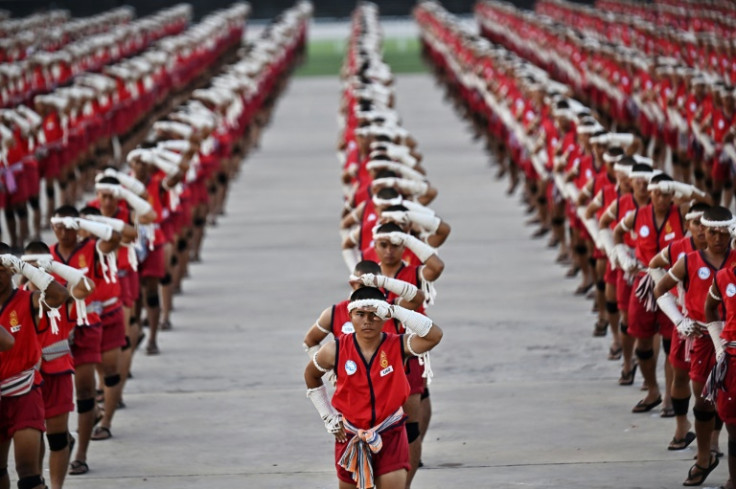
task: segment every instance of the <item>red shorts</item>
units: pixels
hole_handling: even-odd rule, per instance
[[[133,306],[139,295],[140,291],[140,286],[138,272],[131,269],[124,271],[125,275],[119,275],[118,280],[120,284],[120,298],[124,306],[129,308]]]
[[[709,335],[705,335],[695,339],[690,354],[691,358],[690,379],[695,382],[705,383],[716,362],[715,355],[715,349],[712,341]]]
[[[608,284],[616,286],[618,281],[618,277],[619,271],[618,269],[614,270],[611,268],[610,261],[607,261],[606,268],[604,276],[604,280],[606,284]]]
[[[688,350],[689,342],[681,337],[677,334],[673,334],[669,356],[670,365],[681,370],[690,371],[690,361],[685,359],[690,356]]]
[[[0,444],[9,441],[17,431],[24,429],[34,429],[44,433],[45,429],[44,402],[40,387],[34,387],[31,391],[24,395],[11,397],[4,397],[0,403]]]
[[[717,158],[714,158],[712,164],[711,172],[711,176],[713,180],[721,182],[728,181],[731,177],[731,165],[727,163],[720,163]]]
[[[674,326],[669,318],[660,310],[652,312],[645,310],[643,305],[633,292],[630,297],[628,309],[628,334],[637,338],[651,338],[657,333],[661,334],[664,339],[669,339],[672,337]],[[632,290],[636,290],[643,275],[639,275],[634,281],[632,285]]]
[[[28,197],[39,197],[40,189],[39,162],[34,158],[31,158],[24,160],[24,176],[26,180],[27,191]]]
[[[619,310],[622,311],[628,312],[628,308],[630,300],[632,293],[632,287],[624,278],[623,272],[618,268],[615,272],[617,275],[616,281],[617,291],[617,302]]]
[[[52,374],[46,374],[42,372],[44,382],[41,387],[43,398],[46,419],[52,418],[67,413],[73,412],[75,406],[72,373]]]
[[[425,378],[421,377],[424,371],[424,367],[419,364],[417,357],[411,356],[406,363],[406,375],[410,388],[410,395],[417,394],[421,394],[425,388]]]
[[[100,323],[89,326],[75,326],[73,330],[73,341],[70,341],[71,349],[75,367],[85,364],[96,364],[101,362],[102,327]]]
[[[11,193],[6,189],[8,197],[7,204],[10,205],[21,205],[26,203],[28,199],[28,187],[27,189],[28,179],[26,176],[26,172],[24,169],[18,172],[13,172],[14,181],[16,186],[15,191]],[[5,181],[7,186],[7,178]]]
[[[139,264],[138,271],[141,278],[147,278],[152,277],[162,279],[165,275],[164,256],[163,245],[159,245],[154,248],[148,255],[143,262]]]
[[[728,373],[724,382],[724,390],[718,390],[716,406],[719,417],[727,424],[736,424],[736,356],[730,356],[734,354],[733,349],[728,349],[729,354],[728,361]]]
[[[100,349],[101,353],[125,346],[126,342],[125,337],[125,328],[123,311],[121,305],[113,310],[102,314],[101,316],[102,336]]]
[[[410,470],[408,441],[405,426],[402,422],[402,424],[385,432],[381,433],[383,447],[378,453],[372,455],[372,462],[374,478],[401,469]],[[339,461],[348,445],[352,435],[348,433],[348,439],[345,443],[335,442],[335,465],[337,472],[338,479],[347,483],[354,484],[351,473],[346,470],[339,465]]]

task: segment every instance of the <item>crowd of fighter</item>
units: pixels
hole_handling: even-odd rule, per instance
[[[724,423],[728,431],[729,488],[734,486],[736,461],[736,371],[732,368],[736,307],[736,253],[730,249],[736,222],[731,210],[736,155],[733,74],[736,59],[730,27],[734,20],[733,4],[726,2],[696,3],[676,0],[632,9],[631,2],[607,0],[596,9],[561,1],[541,0],[533,13],[522,11],[506,3],[484,1],[475,6],[480,32],[447,12],[438,2],[423,2],[415,10],[425,56],[478,137],[484,137],[501,175],[510,174],[509,195],[523,183],[522,197],[532,222],[539,225],[533,237],[552,233],[548,246],[559,247],[558,263],[569,264],[568,278],[581,273],[582,281],[575,292],[594,299],[594,337],[613,333],[607,359],[624,360],[618,385],[633,385],[637,369],[643,374],[645,395],[631,411],[643,414],[662,404],[661,416],[676,419],[674,434],[666,448],[680,451],[696,441],[697,457],[682,484],[700,486],[717,466],[721,455],[719,432]],[[657,381],[657,356],[664,356],[664,387]],[[692,396],[694,427],[688,416]],[[649,14],[662,11],[662,18]]]
[[[436,250],[449,236],[450,226],[426,206],[437,196],[437,190],[428,182],[417,142],[403,126],[395,105],[394,78],[388,65],[381,59],[382,39],[376,5],[362,2],[353,13],[347,52],[341,72],[343,86],[340,103],[338,148],[344,204],[340,226],[344,261],[349,271],[350,297],[324,309],[308,332],[303,343],[310,359],[305,373],[309,396],[323,419],[327,430],[335,435],[335,464],[341,487],[409,487],[421,462],[421,444],[429,425],[431,408],[428,384],[432,376],[427,351],[439,342],[442,333],[423,312],[435,300],[434,284],[445,268]],[[324,373],[336,388],[331,399],[321,379]],[[404,345],[398,351],[390,347],[398,341]],[[331,334],[335,341],[322,341]]]
[[[34,96],[34,107],[16,106],[3,113],[3,157],[10,151],[21,151],[21,174],[16,176],[4,159],[3,184],[9,203],[16,189],[33,180],[35,188],[26,190],[29,196],[42,185],[46,186],[50,212],[44,218],[51,225],[56,243],[40,241],[40,214],[31,241],[26,234],[12,235],[13,245],[0,243],[0,393],[0,487],[9,487],[8,452],[12,445],[19,489],[62,488],[66,474],[86,474],[90,440],[109,440],[114,412],[123,405],[122,396],[135,349],[144,341],[143,325],[147,326],[146,354],[159,354],[157,330],[169,328],[174,293],[179,290],[190,260],[198,260],[206,223],[223,213],[228,186],[248,152],[256,145],[292,69],[302,59],[312,5],[301,1],[268,24],[260,36],[247,42],[242,40],[249,6],[241,3],[214,13],[187,29],[189,6],[178,6],[153,16],[153,24],[139,32],[148,50],[132,58],[117,58],[99,72],[75,73],[72,85],[56,87],[51,94]],[[69,434],[68,415],[76,408],[78,420],[76,439]],[[43,480],[43,431],[48,443],[48,480]],[[26,172],[29,167],[40,170],[34,179]],[[59,196],[49,191],[56,184],[63,191]],[[156,43],[148,34],[161,33]]]

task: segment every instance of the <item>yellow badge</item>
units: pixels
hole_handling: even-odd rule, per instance
[[[381,368],[386,368],[388,365],[388,360],[385,351],[382,351],[380,357],[380,364]]]
[[[665,229],[665,233],[669,233],[673,231],[672,230],[671,225],[669,221],[667,221],[666,224]]]
[[[79,257],[79,263],[78,268],[86,268],[87,266],[85,255],[81,254]]]
[[[10,326],[13,327],[18,325],[19,324],[17,312],[14,309],[10,314]]]

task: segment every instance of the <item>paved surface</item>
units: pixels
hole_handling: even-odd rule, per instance
[[[330,440],[306,395],[302,375],[307,359],[301,348],[303,335],[322,309],[345,297],[347,272],[340,255],[337,228],[341,202],[335,152],[338,81],[327,77],[295,80],[281,102],[259,150],[247,161],[230,197],[227,216],[207,232],[202,264],[193,265],[183,296],[177,297],[173,331],[161,334],[159,357],[137,357],[125,397],[128,407],[115,417],[112,440],[91,443],[89,475],[67,478],[69,488],[190,488],[223,487],[272,488],[336,488]],[[571,296],[576,283],[562,279],[563,270],[553,265],[554,253],[529,237],[517,199],[504,196],[505,182],[495,182],[480,144],[475,144],[427,75],[398,77],[398,103],[406,126],[419,139],[430,178],[441,190],[433,206],[453,227],[452,235],[440,252],[448,267],[438,283],[438,304],[428,312],[445,330],[445,339],[433,356],[433,422],[425,443],[424,464],[415,480],[415,488],[481,487],[650,488],[680,486],[692,461],[693,449],[678,453],[665,450],[675,424],[656,415],[633,415],[628,412],[641,395],[635,387],[617,387],[619,365],[604,360],[609,340],[591,337],[590,302]],[[713,483],[726,481],[725,463],[711,475]]]

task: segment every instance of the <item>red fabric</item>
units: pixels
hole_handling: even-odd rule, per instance
[[[382,443],[382,449],[376,454],[372,454],[372,463],[374,478],[400,469],[410,470],[408,440],[406,432],[405,425],[403,424],[381,433]],[[349,442],[353,435],[349,434],[346,443],[335,442],[335,464],[338,478],[342,481],[350,484],[354,484],[351,473],[347,471],[338,464],[347,447]]]
[[[674,326],[669,318],[660,310],[652,312],[647,311],[633,292],[630,296],[628,308],[628,334],[637,338],[652,338],[656,333],[660,333],[664,339],[671,339]],[[640,274],[633,282],[631,290],[635,291],[644,275]]]
[[[34,314],[32,310],[32,292],[19,289],[15,289],[3,305],[0,314],[0,323],[14,338],[15,344],[10,350],[0,353],[0,380],[4,380],[19,374],[26,370],[34,368],[41,356],[41,344],[37,333]],[[40,384],[41,380],[40,372],[36,371],[35,385]]]
[[[44,405],[45,419],[49,419],[62,414],[73,412],[75,407],[74,398],[73,380],[71,372],[61,374],[43,374],[43,383],[41,389]]]
[[[636,234],[636,257],[643,264],[648,265],[657,253],[674,241],[683,237],[682,218],[678,208],[674,205],[671,206],[660,228],[656,226],[654,212],[652,203],[638,210],[634,222],[632,229]]]
[[[102,334],[100,350],[103,353],[117,348],[121,348],[126,344],[125,335],[125,330],[124,317],[122,307],[119,306],[111,312],[102,314],[101,319]]]
[[[73,337],[73,341],[71,344],[72,355],[75,367],[85,364],[96,364],[101,362],[101,352],[102,328],[99,322],[90,326],[75,326]]]
[[[8,397],[4,397],[0,403],[0,443],[11,440],[15,432],[24,429],[34,429],[44,433],[45,429],[44,404],[42,393],[40,388],[34,387],[30,392],[22,396]]]

